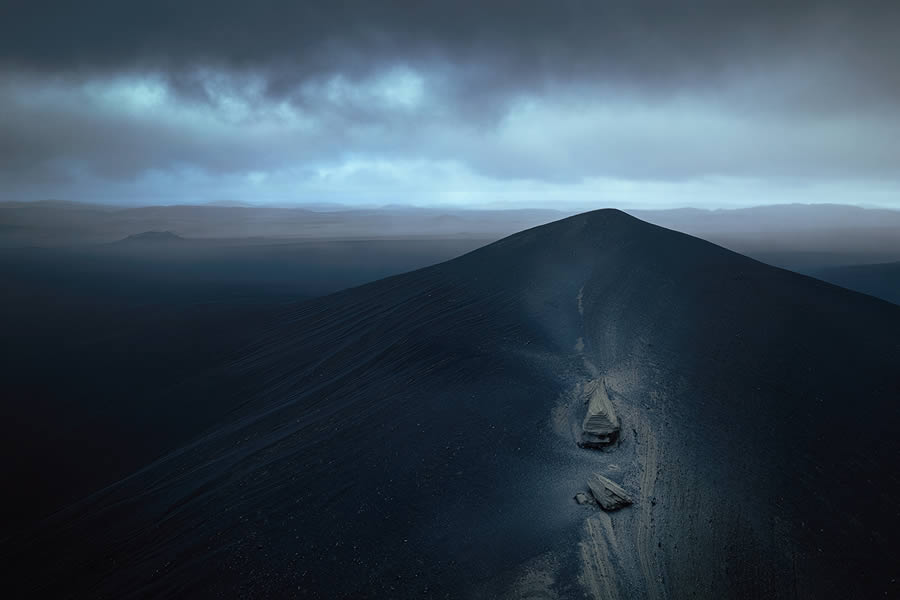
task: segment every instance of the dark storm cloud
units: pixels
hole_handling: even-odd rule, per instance
[[[581,81],[667,90],[677,86],[712,85],[737,70],[774,68],[793,62],[814,76],[823,63],[829,71],[818,84],[835,84],[819,101],[896,101],[900,92],[900,71],[897,67],[900,3],[889,1],[847,2],[811,1],[750,2],[692,1],[568,2],[501,1],[483,2],[312,2],[176,1],[140,2],[106,1],[70,2],[24,0],[8,2],[0,20],[0,55],[7,66],[53,73],[93,73],[141,69],[162,70],[183,92],[203,92],[191,70],[198,65],[264,73],[270,95],[290,95],[300,82],[337,72],[354,79],[395,61],[423,66],[445,65],[476,99],[472,105],[485,106],[478,97]],[[857,83],[850,89],[836,84]]]
[[[179,178],[232,188],[246,177],[258,191],[276,182],[285,198],[296,181],[315,180],[330,189],[347,184],[343,198],[373,189],[416,189],[420,200],[441,195],[447,186],[489,187],[488,182],[531,181],[567,186],[602,178],[619,182],[676,182],[716,178],[897,182],[900,172],[900,2],[789,1],[728,3],[719,1],[542,2],[512,1],[469,2],[123,1],[63,2],[7,0],[0,8],[0,175],[0,192],[59,189],[66,195],[80,185],[88,197],[102,181],[137,181],[152,175],[179,193]]]

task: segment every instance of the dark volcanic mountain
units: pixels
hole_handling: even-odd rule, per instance
[[[596,211],[528,230],[448,262],[303,303],[234,364],[188,382],[179,391],[237,404],[227,420],[194,442],[55,516],[27,535],[4,541],[2,554],[23,593],[52,597],[212,596],[313,597],[838,598],[896,596],[900,431],[900,307],[768,266],[703,241],[641,222],[618,211]],[[620,429],[601,450],[578,446],[586,423]],[[603,481],[613,482],[610,513],[583,501]]]

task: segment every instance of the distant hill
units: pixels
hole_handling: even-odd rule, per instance
[[[788,231],[792,232],[805,231],[818,232],[843,228],[900,228],[900,211],[835,204],[781,204],[731,209],[708,209],[685,208],[665,210],[629,210],[628,213],[649,222],[684,232],[714,232],[722,234],[757,234],[763,231]]]
[[[509,234],[569,216],[568,212],[552,210],[477,210],[399,206],[365,208],[336,206],[296,207],[189,205],[126,207],[86,205],[68,202],[0,203],[0,247],[61,247],[116,242],[138,231],[175,231],[188,240],[230,239],[283,240],[460,239],[497,240]],[[836,266],[900,261],[900,211],[837,205],[802,205],[796,204],[725,210],[678,209],[629,211],[633,216],[661,226],[694,235],[770,264],[805,273]]]
[[[824,268],[851,264],[865,264],[900,261],[900,210],[870,209],[853,206],[826,204],[788,204],[736,209],[703,210],[690,208],[670,210],[628,211],[632,215],[651,223],[693,235],[770,264],[807,274]]]
[[[168,243],[184,241],[184,238],[170,231],[145,231],[145,232],[129,235],[118,243]]]

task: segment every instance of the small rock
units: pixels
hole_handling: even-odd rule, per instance
[[[602,509],[609,511],[613,511],[632,504],[633,502],[626,492],[620,486],[603,476],[595,473],[588,481],[588,486],[592,495]]]
[[[575,501],[580,505],[595,504],[591,497],[587,494],[579,492],[574,497]]]

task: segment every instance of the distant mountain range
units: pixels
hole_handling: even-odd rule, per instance
[[[75,247],[127,240],[120,248],[151,249],[147,242],[175,239],[164,235],[168,232],[188,240],[230,245],[343,240],[417,240],[427,245],[432,240],[456,240],[464,247],[499,239],[506,235],[567,216],[564,212],[549,210],[461,210],[395,206],[372,208],[324,206],[300,208],[209,205],[201,206],[158,206],[127,208],[50,201],[30,203],[0,203],[0,248],[45,247]],[[873,268],[857,269],[851,277],[831,269],[854,265],[880,264],[900,261],[900,211],[837,205],[778,205],[732,210],[703,210],[690,208],[652,211],[634,210],[629,213],[648,222],[696,236],[773,265],[811,275],[895,301],[894,289],[900,288],[900,279],[894,269]]]
[[[110,242],[147,231],[173,231],[186,238],[347,239],[374,239],[416,237],[502,237],[528,227],[551,222],[570,214],[553,210],[473,210],[393,206],[378,208],[286,208],[235,206],[193,206],[185,205],[124,208],[55,202],[0,203],[0,246],[58,246]],[[642,220],[707,239],[745,253],[837,253],[856,264],[900,260],[900,211],[833,205],[782,205],[730,210],[687,209],[628,212]]]

